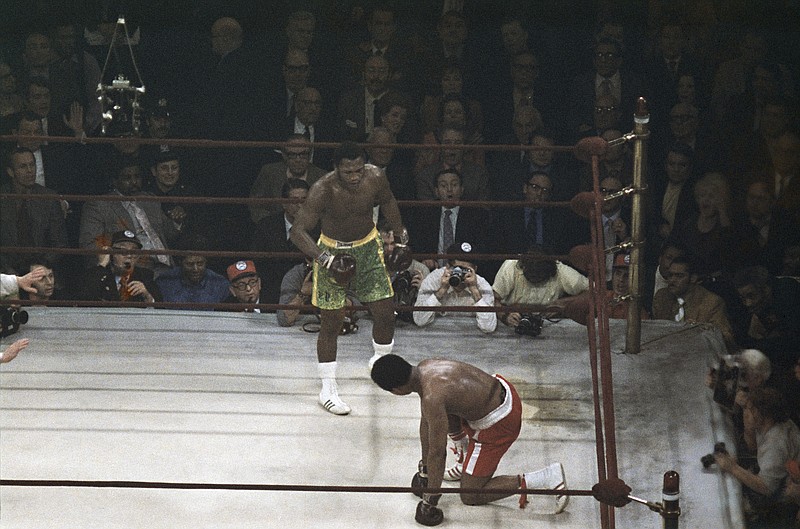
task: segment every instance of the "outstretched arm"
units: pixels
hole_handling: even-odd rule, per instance
[[[18,340],[9,345],[4,352],[0,353],[0,363],[6,363],[11,361],[17,356],[19,352],[28,347],[29,343],[29,338]]]

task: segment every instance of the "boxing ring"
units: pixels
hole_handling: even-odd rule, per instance
[[[361,318],[359,332],[339,338],[338,376],[341,395],[355,408],[350,417],[335,417],[318,409],[315,335],[277,325],[274,314],[147,310],[142,302],[123,309],[92,301],[76,308],[27,306],[31,320],[19,333],[33,344],[0,374],[0,528],[98,527],[418,527],[412,515],[417,499],[406,489],[419,458],[417,397],[396,398],[377,388],[369,378],[371,321]],[[631,494],[651,502],[662,500],[662,474],[675,470],[680,476],[680,519],[684,527],[742,528],[740,491],[732,478],[703,470],[699,461],[718,440],[733,445],[730,426],[704,386],[704,375],[726,350],[718,330],[669,322],[609,321],[597,297],[605,285],[591,278],[603,276],[602,241],[594,218],[593,244],[583,256],[593,288],[587,327],[571,320],[547,321],[540,337],[519,336],[503,325],[491,336],[478,332],[468,314],[441,319],[425,329],[398,322],[395,351],[413,363],[435,355],[467,362],[489,372],[501,373],[517,387],[524,404],[524,425],[519,439],[502,461],[497,474],[517,474],[560,460],[567,475],[567,489],[586,493],[599,480],[620,477],[633,489]],[[572,497],[566,512],[554,516],[536,510],[543,497],[528,495],[531,505],[520,511],[515,497],[482,507],[463,506],[456,494],[445,494],[440,504],[450,527],[616,527],[661,527],[662,517],[636,502],[615,510],[584,494]],[[597,162],[608,144],[589,141],[581,153],[594,167],[594,191],[572,202],[587,217],[599,216]],[[638,314],[639,272],[632,271],[630,314]],[[623,142],[647,136],[647,119],[640,119]],[[203,254],[241,258],[242,252],[167,251],[170,255]],[[630,253],[638,259],[641,227],[634,220]],[[631,191],[635,205],[641,188],[641,162]],[[227,146],[254,146],[255,142],[210,142]],[[197,140],[173,140],[167,143],[197,145]],[[169,197],[170,202],[211,200]],[[86,250],[63,249],[59,253],[92,253]],[[249,199],[214,199],[218,202],[245,202]],[[668,527],[678,527],[676,512]],[[640,140],[634,153],[642,160]]]
[[[3,480],[25,479],[223,484],[261,484],[407,487],[419,457],[419,402],[416,396],[397,398],[376,387],[368,377],[370,320],[362,319],[357,333],[340,338],[339,389],[354,409],[349,417],[336,417],[319,409],[314,334],[277,326],[274,315],[114,308],[77,309],[30,307],[30,320],[20,334],[31,339],[31,347],[0,371],[0,475]],[[736,487],[719,473],[703,471],[699,460],[717,440],[731,442],[726,425],[703,382],[704,372],[725,347],[718,331],[660,321],[643,322],[641,354],[621,355],[626,322],[611,320],[620,475],[640,498],[661,499],[662,472],[672,468],[681,474],[681,522],[684,527],[741,528]],[[417,527],[412,514],[418,498],[405,494],[267,491],[0,486],[0,528],[261,527],[394,528]],[[540,337],[519,336],[505,326],[491,336],[477,332],[471,318],[449,317],[425,328],[398,325],[395,350],[413,363],[434,355],[457,359],[509,377],[521,394],[525,418],[520,438],[504,458],[497,472],[515,474],[558,460],[564,464],[569,489],[587,489],[597,482],[591,382],[586,363],[586,328],[571,321],[546,322]],[[590,497],[572,497],[566,512],[556,515],[536,514],[536,496],[526,510],[519,510],[515,496],[487,506],[467,507],[449,493],[440,501],[446,516],[443,527],[598,528],[600,503]],[[618,527],[660,528],[660,516],[633,502],[616,512]]]

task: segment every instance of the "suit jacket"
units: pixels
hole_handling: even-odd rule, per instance
[[[287,164],[283,161],[263,165],[250,190],[250,197],[257,197],[280,198],[283,184],[287,181]],[[255,224],[268,215],[283,213],[283,209],[281,203],[272,203],[268,204],[249,204],[250,217]],[[314,165],[309,165],[307,172],[307,181],[311,186],[327,172]]]
[[[105,236],[110,237],[114,232],[122,230],[132,230],[135,234],[137,224],[120,201],[90,201],[84,205],[82,213],[79,242],[81,248],[96,249],[98,237]],[[130,199],[137,198],[137,204],[144,210],[152,227],[166,248],[177,238],[179,232],[173,221],[164,214],[159,203],[146,201],[146,195],[141,195]],[[89,256],[89,262],[94,263],[97,259],[93,256]]]
[[[279,213],[265,216],[256,225],[251,243],[250,250],[261,252],[299,252],[298,248],[286,236],[284,215],[282,211]],[[294,258],[290,257],[278,257],[257,259],[255,263],[262,281],[262,303],[279,303],[281,281],[288,270],[294,266],[305,261],[305,257],[299,256]],[[315,240],[319,235],[318,227],[311,235]]]
[[[367,133],[365,127],[366,118],[365,115],[365,107],[366,101],[365,90],[363,86],[358,86],[344,92],[339,99],[336,126],[338,133],[338,139],[342,141],[349,141],[362,142],[366,141]],[[375,116],[372,121],[374,125],[379,125],[379,117]],[[394,90],[390,88],[387,93]]]
[[[542,208],[542,214],[543,244],[557,254],[567,254],[572,247],[588,232],[588,223],[570,210],[559,208]],[[535,221],[535,210],[531,210],[531,217],[527,228],[525,222],[525,208],[502,208],[498,215],[498,222],[493,232],[496,236],[497,251],[503,253],[524,253],[536,242]]]
[[[32,246],[41,247],[63,248],[68,246],[65,219],[59,202],[55,200],[25,200],[27,215],[24,221],[27,225],[30,234]],[[15,199],[4,199],[0,205],[0,245],[5,246],[19,246],[22,241],[18,241],[18,232],[19,220],[17,210],[20,201]],[[0,258],[3,267],[10,267],[17,271],[22,273],[21,267],[27,256],[20,254],[4,254]],[[54,194],[57,192],[35,183],[31,191],[32,195]],[[13,189],[3,187],[2,193],[12,193]],[[50,258],[57,259],[58,256],[54,255]]]
[[[98,265],[86,271],[84,283],[84,299],[91,301],[120,301],[120,296],[114,273],[112,269],[111,265],[103,266]],[[130,279],[132,281],[139,281],[143,283],[156,302],[164,300],[160,289],[154,279],[154,274],[152,270],[140,267],[135,267]],[[146,301],[143,296],[134,296],[130,301],[142,302]]]
[[[411,244],[415,253],[438,253],[439,237],[441,226],[441,207],[425,207],[420,209],[414,217],[409,219],[411,225],[409,229]],[[461,206],[459,210],[455,230],[454,242],[466,241],[473,245],[479,253],[488,253],[488,232],[490,224],[490,215],[486,210]]]
[[[337,133],[336,129],[330,121],[323,114],[317,122],[313,124],[314,136],[314,143],[337,143]],[[333,169],[331,162],[333,152],[332,148],[313,147],[312,154],[312,163],[318,167],[328,171]],[[283,119],[284,128],[282,137],[286,138],[289,134],[293,134],[295,130],[295,116]]]
[[[692,285],[684,297],[684,321],[688,322],[709,323],[717,327],[721,332],[727,344],[733,345],[733,332],[726,311],[726,307],[722,298],[699,285]],[[655,294],[653,302],[653,319],[669,320],[674,321],[679,308],[677,297],[667,288],[662,288]]]
[[[592,125],[596,92],[595,87],[595,80],[596,72],[592,69],[574,78],[571,84],[568,100],[572,102],[567,118],[570,134],[575,135],[580,125],[585,124]],[[627,70],[620,70],[621,84],[621,97],[620,106],[622,123],[632,123],[634,113],[638,97],[645,95],[643,81],[638,75]]]
[[[460,175],[461,173],[463,191],[462,200],[489,200],[490,194],[490,178],[486,169],[475,163],[465,160],[461,163]],[[417,174],[416,179],[417,195],[417,199],[422,200],[432,200],[436,199],[434,193],[435,181],[437,173],[443,168],[442,164],[436,163],[425,168]]]

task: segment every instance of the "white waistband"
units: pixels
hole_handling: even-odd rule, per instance
[[[506,381],[496,375],[495,378],[502,384],[505,389],[505,398],[502,404],[482,418],[475,421],[468,421],[468,425],[474,430],[484,430],[489,428],[505,418],[512,411],[512,395],[511,390]]]

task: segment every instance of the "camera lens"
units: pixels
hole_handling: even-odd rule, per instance
[[[28,322],[29,316],[26,311],[19,310],[12,313],[12,323],[26,324]]]

